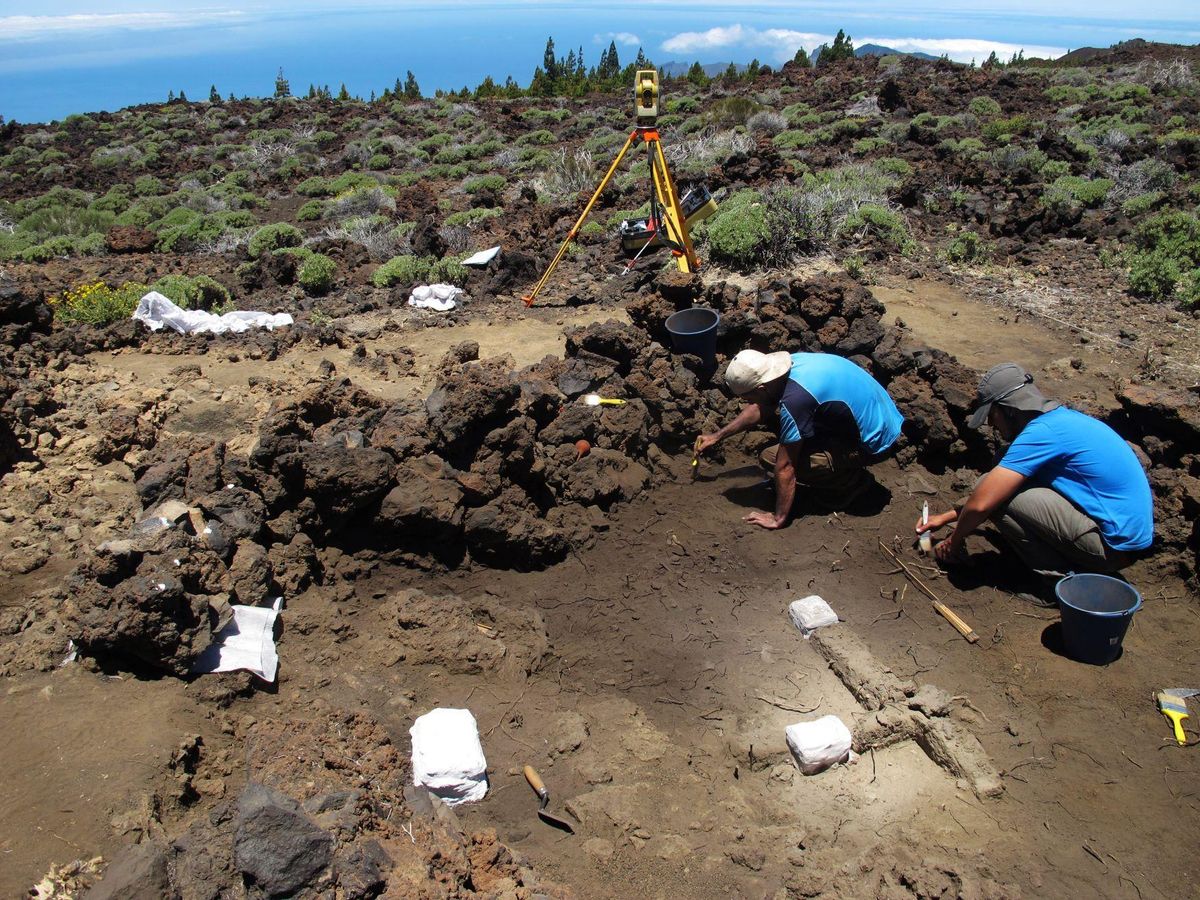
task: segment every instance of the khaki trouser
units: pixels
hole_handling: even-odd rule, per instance
[[[1097,523],[1062,495],[1052,489],[1044,487],[1031,487],[1020,491],[992,517],[1003,536],[1027,565],[1041,576],[1059,578],[1070,572],[1111,572],[1119,570],[1133,561],[1133,554],[1110,549],[1104,544]]]
[[[806,487],[806,496],[818,502],[833,508],[841,508],[855,499],[870,483],[865,468],[877,459],[864,451],[838,448],[810,449],[802,448],[796,467],[796,481]],[[763,450],[759,457],[760,464],[769,473],[774,473],[776,456],[782,445],[774,444]]]

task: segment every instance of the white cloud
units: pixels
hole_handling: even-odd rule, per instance
[[[628,32],[607,32],[602,34],[598,34],[594,36],[594,43],[601,45],[613,42],[619,45],[633,47],[638,46],[642,46],[642,42],[638,35]]]
[[[741,25],[711,28],[703,32],[683,32],[663,41],[662,48],[668,52],[693,57],[699,54],[733,50],[762,56],[766,61],[781,62],[791,59],[801,46],[810,52],[824,43],[832,43],[834,35],[779,29],[761,30]],[[1066,53],[1068,48],[1051,46],[991,41],[973,38],[926,39],[873,36],[854,38],[854,45],[877,44],[904,52],[921,52],[936,56],[947,55],[954,61],[968,62],[974,59],[981,64],[993,51],[1004,60],[1023,50],[1025,57],[1055,58]]]
[[[728,49],[738,49],[763,52],[775,61],[790,60],[801,46],[810,50],[833,39],[832,35],[802,32],[785,29],[773,29],[761,30],[741,25],[717,27],[703,32],[685,32],[674,36],[663,42],[662,48],[670,53],[689,54]]]
[[[81,14],[50,16],[33,16],[25,15],[0,17],[0,41],[30,41],[108,31],[123,30],[150,31],[211,25],[238,24],[247,20],[244,12],[229,10],[206,10],[173,12],[138,12],[107,14]]]
[[[880,44],[904,52],[921,52],[937,56],[948,55],[950,59],[960,62],[969,62],[973,59],[981,64],[994,51],[999,58],[1006,61],[1018,52],[1023,51],[1025,57],[1056,58],[1067,53],[1069,48],[1039,45],[998,42],[972,38],[920,39],[877,37],[867,37],[855,41],[856,46],[869,43]]]

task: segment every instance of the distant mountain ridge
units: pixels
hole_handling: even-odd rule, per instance
[[[899,55],[912,57],[925,60],[935,60],[940,57],[921,52],[905,52],[877,44],[865,44],[854,50],[855,57]],[[659,66],[667,77],[678,77],[686,75],[693,63],[672,60]],[[730,62],[715,62],[700,65],[705,74],[711,78],[721,75],[728,69]],[[734,63],[736,71],[740,74],[746,70],[747,65]],[[814,63],[818,57],[821,47],[813,51],[812,58]]]

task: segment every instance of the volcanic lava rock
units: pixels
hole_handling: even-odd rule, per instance
[[[396,484],[384,498],[377,519],[380,525],[394,532],[396,541],[406,543],[428,541],[435,544],[458,539],[461,535],[463,515],[463,489],[454,478],[445,462],[435,455],[429,455],[402,463],[396,468]]]
[[[132,225],[122,226],[118,225],[110,228],[105,237],[105,244],[112,253],[147,253],[152,251],[157,243],[158,237],[154,232],[141,226]]]
[[[234,848],[236,866],[249,882],[262,889],[269,897],[290,896],[314,880],[329,864],[332,858],[333,838],[308,818],[294,800],[261,784],[250,782],[239,799],[237,827]]]

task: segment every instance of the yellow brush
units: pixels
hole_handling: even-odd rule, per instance
[[[697,436],[693,449],[693,456],[691,462],[691,478],[694,482],[698,474],[698,468],[700,448],[701,438]]]
[[[1186,735],[1181,721],[1189,716],[1186,698],[1200,693],[1200,689],[1192,689],[1176,688],[1174,689],[1165,689],[1156,695],[1156,701],[1161,711],[1173,725],[1175,738],[1178,744],[1183,745],[1187,743]]]
[[[621,406],[625,405],[627,401],[615,398],[606,398],[602,397],[597,394],[586,394],[581,399],[586,405],[593,406]]]

